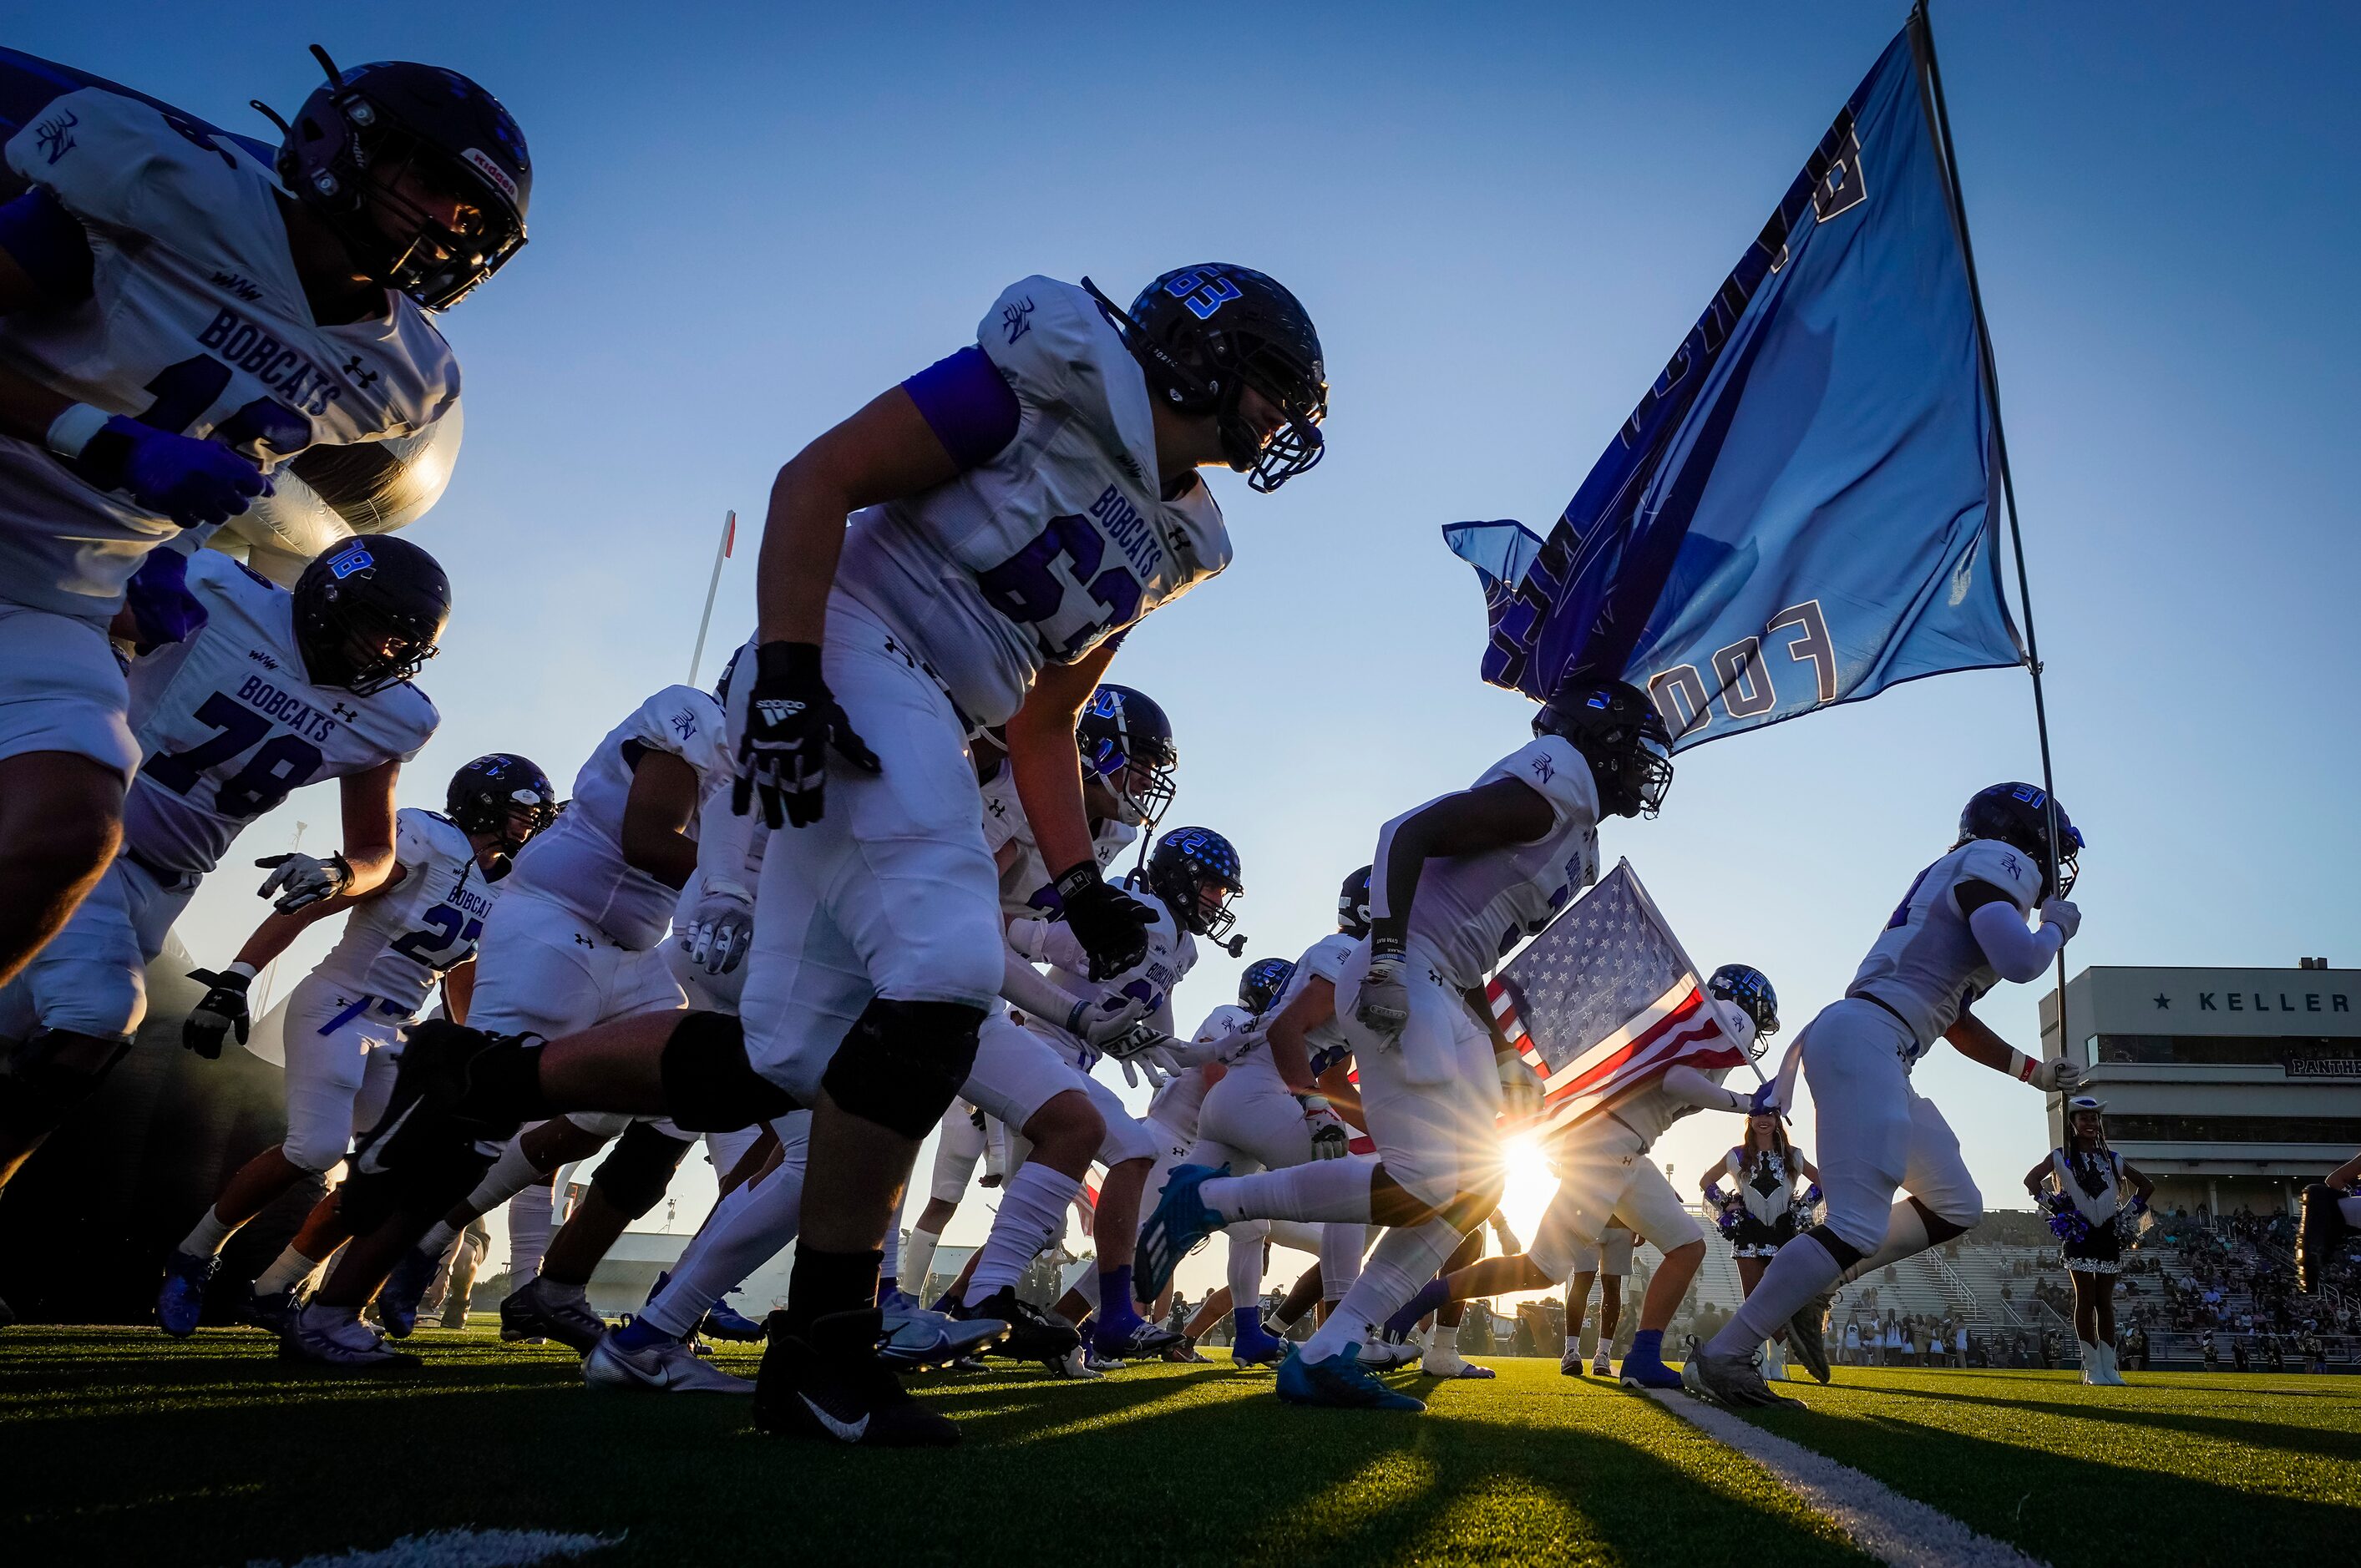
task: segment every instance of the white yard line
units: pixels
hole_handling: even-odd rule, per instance
[[[620,1543],[623,1537],[518,1530],[476,1530],[460,1528],[401,1538],[385,1548],[307,1556],[291,1568],[523,1568],[528,1565],[582,1557]],[[274,1560],[255,1560],[247,1568],[283,1568]]]
[[[1814,1508],[1835,1521],[1860,1548],[1895,1568],[2046,1568],[2046,1564],[2009,1544],[1981,1534],[1946,1513],[1896,1492],[1865,1474],[1752,1425],[1727,1410],[1678,1390],[1648,1390],[1663,1408],[1757,1463]]]

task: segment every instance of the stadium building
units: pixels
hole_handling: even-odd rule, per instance
[[[2093,1092],[2107,1102],[2111,1143],[2158,1183],[2158,1208],[2235,1213],[2242,1205],[2262,1214],[2292,1211],[2298,1190],[2361,1150],[2361,970],[2328,968],[2324,959],[2304,959],[2296,969],[2092,967],[2071,978],[2065,990],[2071,1056],[2090,1069]],[[2059,1052],[2058,997],[2053,991],[2039,1003],[2045,1047]],[[2053,1138],[2063,1139],[2061,1103],[2049,1111]]]

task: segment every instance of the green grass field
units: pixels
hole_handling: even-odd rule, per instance
[[[66,1562],[237,1563],[384,1547],[400,1538],[451,1527],[528,1529],[622,1538],[587,1563],[830,1561],[1027,1563],[1102,1554],[1085,1533],[1108,1530],[1125,1561],[1145,1563],[1787,1563],[1863,1561],[1839,1531],[1763,1471],[1642,1398],[1559,1375],[1552,1362],[1502,1360],[1498,1381],[1434,1387],[1426,1417],[1290,1409],[1268,1396],[1269,1374],[1161,1365],[1078,1386],[1027,1370],[925,1380],[968,1440],[950,1453],[868,1453],[757,1435],[736,1399],[591,1393],[564,1350],[504,1346],[487,1330],[419,1334],[429,1366],[408,1376],[348,1381],[283,1368],[262,1335],[221,1330],[177,1344],[148,1331],[16,1329],[0,1340],[0,1556],[12,1565]],[[2347,1561],[2361,1532],[2361,1379],[2153,1375],[2130,1390],[2084,1389],[2067,1374],[1842,1371],[1834,1388],[1802,1387],[1812,1408],[1762,1415],[1759,1423],[2051,1563]],[[725,1363],[751,1374],[752,1356],[731,1351]]]

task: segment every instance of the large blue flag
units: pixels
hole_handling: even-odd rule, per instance
[[[1924,71],[1916,14],[1837,117],[1769,220],[1543,541],[1513,521],[1446,527],[1446,543],[1484,578],[1491,625],[1483,678],[1540,698],[1576,667],[1647,687],[1681,747],[1776,722],[1923,675],[2023,662],[1998,574],[1999,472],[1978,322]]]

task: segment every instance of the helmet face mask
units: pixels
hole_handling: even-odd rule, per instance
[[[1658,815],[1672,783],[1671,734],[1654,706],[1638,688],[1621,681],[1598,682],[1576,673],[1566,676],[1532,720],[1534,734],[1557,734],[1577,749],[1591,767],[1602,815],[1653,817]]]
[[[1365,866],[1347,875],[1340,888],[1338,909],[1338,925],[1341,932],[1356,938],[1367,937],[1372,926],[1370,881],[1374,867]]]
[[[1095,689],[1078,718],[1076,737],[1083,765],[1086,785],[1103,789],[1116,818],[1133,826],[1153,828],[1171,804],[1176,793],[1177,751],[1169,720],[1159,705],[1131,687],[1105,684]]]
[[[512,753],[492,753],[472,760],[455,774],[446,792],[445,816],[468,835],[492,834],[496,849],[505,857],[515,856],[531,839],[555,822],[558,810],[554,786],[541,769],[527,759]]]
[[[1753,1024],[1754,1033],[1748,1048],[1751,1058],[1760,1060],[1770,1040],[1780,1029],[1775,992],[1765,974],[1751,966],[1730,963],[1715,970],[1706,982],[1707,993],[1737,1005]]]

